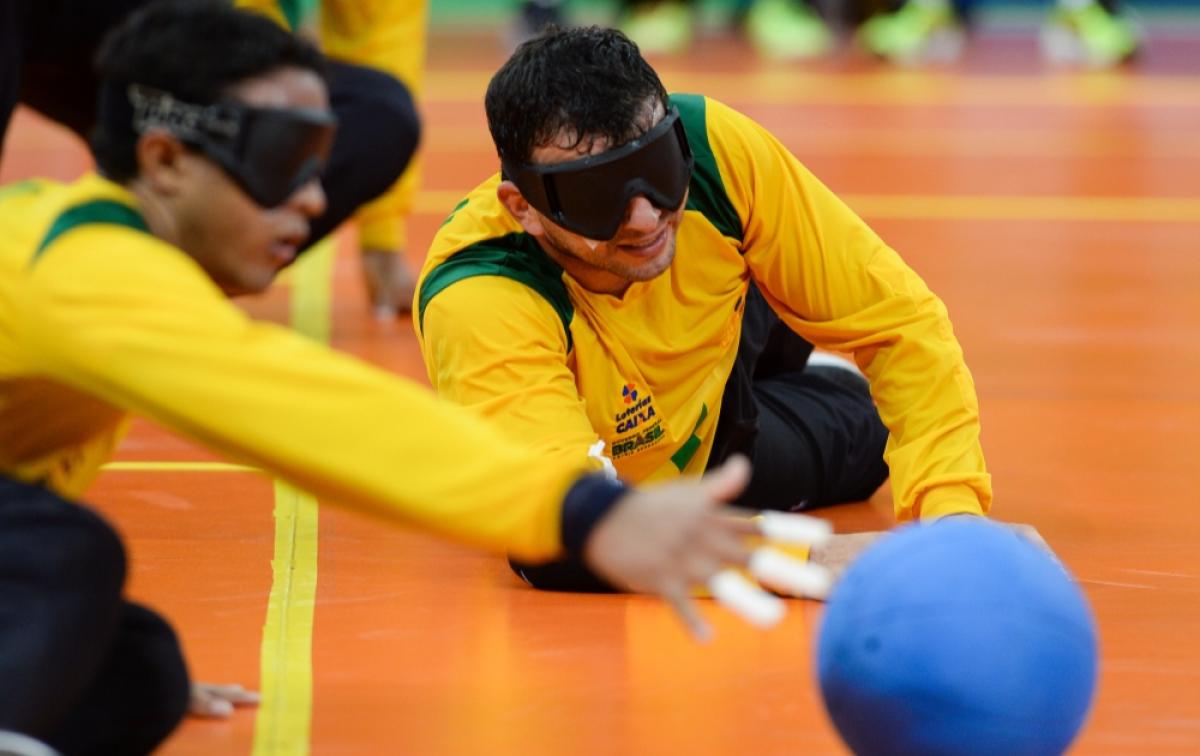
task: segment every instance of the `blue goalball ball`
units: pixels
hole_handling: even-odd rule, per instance
[[[1097,674],[1097,642],[1095,624],[1085,597],[1065,569],[1041,548],[1006,527],[973,517],[954,517],[928,524],[906,526],[880,540],[855,561],[835,588],[825,609],[817,645],[817,670],[824,703],[838,731],[856,754],[1008,756],[1063,753],[1083,724],[1091,704]]]

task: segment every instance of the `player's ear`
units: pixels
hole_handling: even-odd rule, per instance
[[[139,137],[136,146],[136,154],[139,177],[157,192],[165,195],[172,196],[178,193],[184,180],[186,169],[184,162],[185,146],[175,135],[163,129],[150,129]]]
[[[535,236],[541,236],[544,232],[544,227],[542,223],[540,214],[530,205],[513,182],[505,180],[500,183],[497,189],[497,197],[513,218],[517,220],[528,234]]]

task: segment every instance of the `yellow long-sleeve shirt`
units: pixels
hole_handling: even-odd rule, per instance
[[[497,422],[512,436],[566,459],[584,459],[598,440],[604,441],[618,473],[638,483],[703,471],[711,451],[723,390],[736,356],[747,284],[752,278],[785,324],[821,348],[852,353],[867,377],[890,437],[885,454],[892,476],[896,513],[900,519],[986,511],[992,495],[980,445],[977,397],[944,306],[900,257],[761,126],[717,101],[693,95],[675,96],[697,162],[672,264],[659,278],[633,284],[619,297],[587,291],[549,259],[496,199],[497,175],[473,190],[438,232],[423,269],[415,302],[416,323],[431,382],[440,394]]]
[[[252,320],[229,302],[190,256],[148,233],[131,194],[119,186],[92,174],[71,185],[30,180],[0,192],[0,475],[47,485],[66,497],[78,497],[114,448],[128,412],[142,414],[232,457],[276,473],[324,498],[401,519],[470,543],[536,560],[560,553],[560,516],[564,494],[586,466],[581,462],[554,465],[420,387],[317,344],[283,328]]]

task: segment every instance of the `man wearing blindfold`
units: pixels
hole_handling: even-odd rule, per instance
[[[0,750],[29,735],[68,753],[148,753],[175,727],[188,703],[188,675],[173,631],[157,614],[124,599],[125,556],[118,535],[93,511],[75,503],[115,447],[131,413],[142,414],[237,460],[271,471],[327,500],[430,530],[463,542],[537,561],[571,554],[616,584],[665,595],[698,633],[704,629],[686,599],[689,587],[749,558],[742,536],[754,527],[747,519],[715,512],[716,503],[734,498],[748,475],[741,459],[701,482],[669,484],[635,492],[589,471],[585,458],[555,460],[511,442],[471,414],[437,400],[426,390],[270,324],[249,320],[225,295],[261,291],[294,255],[326,203],[319,179],[335,129],[319,52],[270,22],[211,2],[155,4],[129,17],[106,42],[98,62],[103,92],[93,149],[100,171],[70,184],[29,180],[0,192],[0,635]]]
[[[17,100],[88,140],[102,115],[96,110],[99,82],[93,74],[91,63],[104,35],[132,13],[154,0],[5,0],[0,3],[0,144]],[[351,56],[342,55],[343,60],[326,62],[332,105],[341,122],[322,182],[326,192],[325,209],[311,222],[311,231],[300,251],[329,234],[367,203],[371,210],[370,228],[364,234],[375,248],[399,239],[399,227],[388,222],[404,200],[389,192],[383,205],[374,203],[409,165],[420,136],[420,122],[410,91],[395,78],[374,67],[349,63]],[[373,304],[389,304],[412,291],[412,283],[400,257],[376,249],[363,255],[363,269]],[[298,11],[298,3],[273,0],[236,0],[236,4],[268,15],[284,25],[296,21],[283,11]],[[363,15],[360,2],[337,4],[356,18]],[[401,10],[389,12],[391,16],[410,15]],[[211,0],[234,6],[235,0]],[[402,4],[374,3],[381,8]],[[349,52],[342,43],[339,53]]]
[[[757,509],[802,510],[867,498],[890,474],[899,519],[986,513],[992,495],[980,445],[976,393],[943,305],[890,248],[761,126],[719,102],[698,95],[670,95],[634,45],[617,31],[593,28],[549,31],[523,45],[491,80],[484,104],[503,170],[468,194],[440,230],[421,274],[414,317],[431,381],[442,396],[479,411],[517,439],[563,459],[587,459],[629,481],[655,481],[700,474],[739,452],[751,457],[755,473],[738,503]],[[607,587],[576,563],[515,568],[535,586],[579,590]],[[810,360],[813,346],[852,354],[863,375]]]

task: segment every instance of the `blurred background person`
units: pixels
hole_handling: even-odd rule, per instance
[[[902,0],[902,5],[893,11],[872,16],[858,31],[858,41],[868,51],[880,57],[902,64],[953,60],[960,54],[965,38],[965,28],[971,9],[970,0]],[[1139,35],[1135,26],[1119,9],[1116,0],[1056,0],[1041,33],[1042,52],[1052,61],[1102,67],[1121,63],[1132,57],[1139,47]]]
[[[398,80],[412,97],[419,97],[425,60],[428,5],[424,0],[258,0],[238,0],[239,6],[266,14],[285,26],[313,38],[331,59],[378,71]],[[416,279],[407,258],[407,221],[419,183],[419,161],[415,153],[400,177],[385,193],[359,208],[353,217],[357,223],[362,275],[374,317],[384,320],[409,312]]]
[[[420,98],[426,50],[427,3],[423,0],[323,0],[320,4],[320,40],[322,48],[330,57],[383,71],[399,80],[416,99]],[[409,264],[407,222],[420,180],[420,159],[417,153],[394,185],[381,196],[360,208],[356,214],[363,275],[372,309],[377,318],[386,319],[410,312],[416,277]]]
[[[351,1],[330,0],[328,11],[314,3],[278,2],[274,0],[237,0],[236,6],[264,13],[289,29],[303,28],[305,17],[318,17],[328,28],[326,47],[331,48],[330,81],[332,105],[339,119],[339,129],[323,180],[328,200],[326,212],[314,222],[306,246],[330,233],[359,208],[387,191],[386,195],[363,210],[364,271],[371,300],[378,310],[390,313],[407,310],[412,292],[412,276],[402,255],[404,236],[403,220],[415,188],[416,170],[406,172],[419,140],[420,123],[410,91],[417,86],[424,53],[425,2]],[[17,101],[63,125],[86,141],[96,122],[97,82],[91,61],[104,34],[150,0],[110,0],[101,4],[79,0],[4,0],[0,10],[0,143]]]
[[[732,5],[732,22],[741,28],[748,40],[762,56],[773,59],[792,60],[817,57],[826,54],[833,46],[834,38],[813,3],[802,0],[736,0]],[[625,0],[621,3],[619,27],[646,54],[674,54],[683,52],[692,44],[697,23],[697,4],[689,0]]]
[[[730,22],[743,30],[747,38],[759,53],[768,58],[785,60],[817,57],[829,52],[835,40],[813,3],[805,0],[733,0],[728,4]],[[617,5],[616,25],[637,44],[644,54],[657,55],[681,54],[692,46],[700,20],[698,4],[690,0],[620,0]],[[561,27],[570,24],[563,0],[524,0],[518,7],[515,43],[528,39],[550,23]]]
[[[711,21],[714,9],[742,32],[761,57],[778,61],[814,59],[830,53],[836,47],[839,28],[857,28],[855,35],[858,45],[869,53],[892,62],[907,65],[956,60],[962,52],[978,0],[730,0],[719,4],[683,0],[616,0],[614,23],[648,55],[680,55],[692,47],[698,31]],[[1141,34],[1117,0],[1049,0],[1052,7],[1039,35],[1044,56],[1054,62],[1106,67],[1129,60],[1138,50]],[[520,3],[514,44],[528,38],[548,24],[567,25],[570,18],[564,0],[526,0]]]
[[[518,6],[517,16],[511,42],[513,47],[522,42],[536,35],[547,25],[565,26],[567,23],[562,0],[522,0]]]

